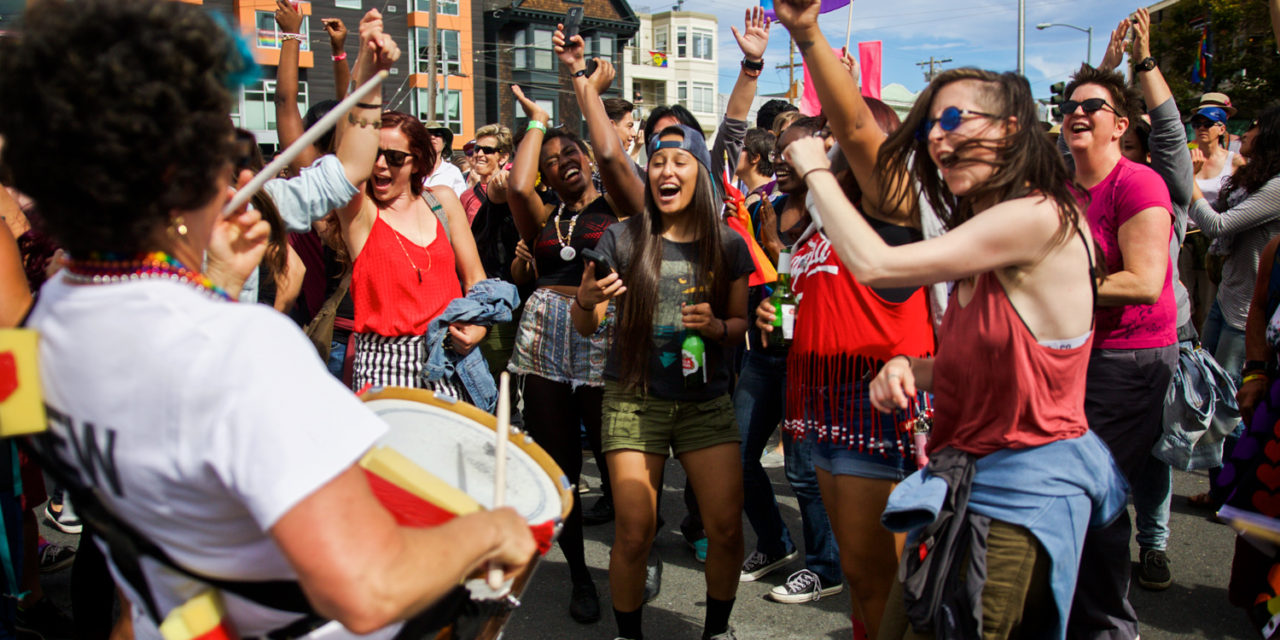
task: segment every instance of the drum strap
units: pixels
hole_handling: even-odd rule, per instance
[[[303,619],[281,630],[291,630],[305,623],[312,629],[326,621],[313,610],[297,581],[282,580],[268,581],[243,581],[220,579],[195,572],[177,563],[160,547],[139,533],[104,506],[97,489],[86,485],[74,471],[46,452],[53,449],[52,437],[45,433],[19,440],[19,445],[69,492],[78,515],[94,534],[102,538],[118,571],[139,597],[146,613],[158,626],[164,618],[147,583],[140,561],[142,557],[147,557],[184,576],[269,608],[305,615]],[[294,635],[276,636],[272,633],[269,638],[297,637]]]

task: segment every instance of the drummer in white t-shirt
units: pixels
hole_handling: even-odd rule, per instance
[[[0,60],[0,133],[17,188],[33,197],[50,231],[73,259],[44,289],[28,324],[40,332],[39,365],[51,427],[42,444],[55,465],[98,491],[102,507],[191,572],[225,581],[294,581],[318,617],[332,620],[323,637],[344,638],[363,632],[385,637],[491,560],[512,575],[526,565],[536,548],[525,521],[510,508],[461,517],[434,528],[402,529],[375,498],[356,462],[386,427],[327,372],[304,335],[287,318],[265,307],[228,302],[262,257],[268,229],[255,210],[221,217],[229,192],[232,129],[228,111],[236,67],[244,64],[230,35],[199,7],[162,0],[86,0],[71,10],[62,2],[34,3],[27,11],[23,34]],[[158,639],[157,619],[210,587],[142,554],[142,581],[130,578],[107,547],[113,573],[133,605],[136,637]],[[222,591],[229,620],[242,637],[265,635],[301,617]],[[361,54],[354,73],[360,80],[392,65],[400,53],[373,10],[361,21]],[[356,107],[346,118],[346,136],[360,139],[371,159],[378,149],[380,106]],[[377,91],[363,102],[380,103]]]

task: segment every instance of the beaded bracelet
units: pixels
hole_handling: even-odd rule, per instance
[[[280,37],[282,41],[294,40],[301,43],[304,38],[304,35],[299,33],[281,33]]]

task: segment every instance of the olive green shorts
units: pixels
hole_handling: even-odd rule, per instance
[[[604,389],[602,427],[602,450],[606,452],[614,450],[636,450],[665,456],[673,449],[676,456],[719,444],[740,442],[733,404],[728,393],[707,401],[673,401],[647,396],[638,391],[626,391],[617,382],[606,380]]]

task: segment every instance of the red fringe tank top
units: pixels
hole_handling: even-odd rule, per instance
[[[1081,436],[1088,430],[1084,407],[1087,368],[1094,334],[1074,348],[1060,349],[1040,344],[1015,310],[995,274],[990,272],[977,276],[972,299],[962,307],[954,292],[939,330],[939,347],[933,370],[935,417],[928,448],[929,454],[948,446],[979,457],[1003,449],[1027,448]]]
[[[793,290],[798,298],[795,335],[788,353],[784,430],[795,437],[815,429],[821,440],[852,447],[879,437],[861,430],[881,428],[866,397],[867,384],[889,358],[898,355],[929,358],[934,352],[934,340],[925,287],[895,291],[894,302],[859,282],[843,264],[823,233],[814,233],[792,256]],[[918,240],[918,232],[881,222],[877,231],[893,245]]]
[[[389,336],[424,335],[431,320],[440,315],[451,301],[462,296],[453,250],[443,226],[436,216],[427,214],[436,227],[435,239],[426,247],[416,244],[395,230],[378,213],[366,243],[354,263],[351,284],[351,292],[355,311],[354,331]]]

